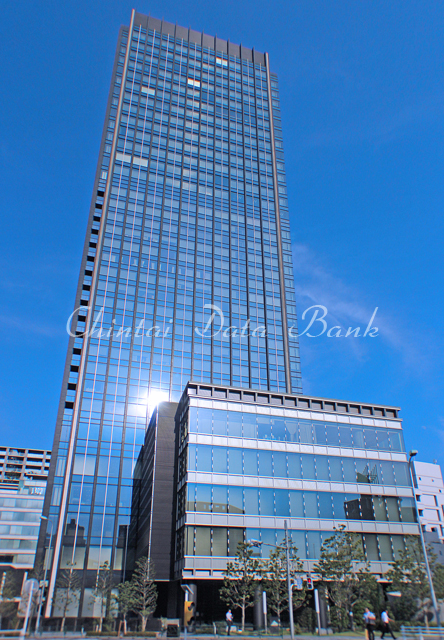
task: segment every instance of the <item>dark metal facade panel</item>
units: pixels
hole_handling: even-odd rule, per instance
[[[176,446],[175,421],[178,403],[160,403],[158,408],[157,421],[151,420],[146,436],[140,468],[141,476],[137,483],[141,485],[132,489],[140,494],[132,514],[131,531],[132,553],[136,559],[149,554],[154,566],[157,580],[169,580],[171,576],[172,562],[172,553],[174,545],[175,497]]]
[[[150,17],[149,16],[148,24],[148,28],[151,29],[161,32],[162,25],[162,21],[158,19]]]
[[[195,43],[196,44],[201,45],[202,38],[202,34],[201,33],[191,29],[189,31],[189,42]]]
[[[181,38],[189,42],[197,44],[203,47],[231,55],[258,64],[265,65],[265,57],[263,53],[259,53],[247,47],[226,41],[226,40],[177,25],[136,12],[134,25],[144,27],[142,28],[155,30],[161,33]]]
[[[136,12],[134,22],[135,26],[141,26],[146,29],[148,28],[149,18],[149,17],[143,14]]]
[[[241,45],[241,59],[244,59],[253,62],[253,51],[250,49]],[[266,64],[262,53],[263,62],[261,64],[263,65]]]
[[[265,65],[265,54],[263,53],[257,52],[255,49],[253,52],[254,59],[254,63],[257,64]]]
[[[176,25],[176,36],[177,38],[181,38],[186,40],[188,37],[188,29],[184,27]]]
[[[202,46],[208,48],[214,49],[215,43],[215,38],[204,33],[202,35]]]
[[[188,397],[193,396],[205,398],[221,399],[238,402],[251,403],[262,405],[279,406],[285,408],[294,408],[315,411],[322,411],[340,414],[360,415],[364,416],[400,420],[399,413],[399,407],[353,403],[331,399],[292,395],[226,387],[189,382],[179,403],[180,410],[187,403]]]
[[[229,42],[229,55],[231,56],[240,57],[240,46]]]
[[[174,24],[162,21],[162,33],[174,36],[175,34],[175,26]]]
[[[228,45],[227,41],[220,39],[216,37],[216,41],[215,45],[216,51],[220,51],[223,53],[227,53],[228,49]]]

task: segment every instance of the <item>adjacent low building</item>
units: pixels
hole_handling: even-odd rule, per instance
[[[51,456],[51,452],[47,450],[6,447],[0,447],[0,483],[6,483],[13,484],[25,479],[33,479],[46,481],[49,471]]]
[[[444,542],[444,484],[440,465],[431,463],[422,462],[414,460],[413,464],[415,492],[420,520],[422,526],[425,532],[429,532],[436,533],[441,543]]]
[[[0,447],[0,572],[15,570],[27,571],[32,569],[34,564],[36,548],[50,462],[51,452],[46,450],[24,449],[9,447]]]
[[[421,525],[424,532],[424,536],[427,546],[435,555],[438,562],[444,565],[444,486],[440,464],[428,463],[413,460],[413,475],[418,512]]]
[[[34,480],[25,478],[17,484],[0,483],[0,572],[8,569],[28,571],[34,567],[34,562],[44,498],[46,487],[46,480]]]
[[[239,542],[254,539],[266,543],[256,552],[266,558],[272,548],[283,541],[285,519],[306,571],[310,571],[319,557],[321,545],[340,524],[359,534],[373,573],[381,577],[405,547],[406,536],[419,534],[413,495],[398,409],[301,396],[189,383],[177,407],[174,426],[171,416],[171,403],[162,403],[150,421],[137,482],[144,496],[132,509],[138,523],[129,539],[136,541],[135,556],[147,555],[163,567],[157,578],[169,584],[170,616],[177,603],[182,603],[179,586],[185,581],[195,595],[197,608],[203,618],[216,613],[219,589],[228,558],[233,557]],[[175,495],[175,511],[168,529],[170,511],[166,502],[162,519],[160,486],[165,495]],[[161,446],[167,432],[170,439],[170,464],[166,464],[167,448]]]

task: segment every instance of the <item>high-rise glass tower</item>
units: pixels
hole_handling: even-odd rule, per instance
[[[78,616],[93,616],[91,595],[99,566],[107,560],[115,571],[123,571],[131,500],[132,469],[144,439],[149,404],[156,395],[178,401],[188,380],[287,393],[301,393],[301,385],[289,222],[277,77],[270,72],[268,55],[133,12],[130,25],[120,30],[114,66],[68,350],[44,512],[50,525],[40,535],[39,550],[42,557],[52,529],[52,566],[46,613],[58,609],[53,599],[57,570],[70,567],[82,571],[83,589]]]

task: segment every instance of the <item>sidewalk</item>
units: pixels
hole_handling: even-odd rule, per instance
[[[44,634],[36,636],[32,634],[26,636],[31,640],[38,640],[42,637],[42,640],[59,639],[65,638],[68,640],[117,640],[119,636],[89,636],[83,635],[79,632],[68,632],[64,633],[56,632],[42,632]],[[295,638],[303,640],[318,640],[321,638],[330,638],[333,640],[363,640],[365,636],[364,632],[348,632],[348,633],[324,635],[300,634],[295,634]],[[240,638],[243,640],[256,640],[260,639],[267,640],[290,640],[290,634],[279,635],[275,634],[266,635],[257,633],[249,636],[245,635],[231,634],[229,638]],[[225,635],[199,634],[186,633],[186,637],[182,632],[180,637],[176,640],[212,640],[229,637]],[[140,637],[128,635],[121,637],[127,640],[144,640]],[[9,635],[4,635],[0,630],[0,637],[12,637]],[[166,639],[166,635],[159,636],[159,640]],[[15,638],[20,636],[11,636]]]

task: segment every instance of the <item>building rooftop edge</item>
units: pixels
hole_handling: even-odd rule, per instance
[[[400,407],[357,402],[312,396],[291,394],[266,390],[232,387],[210,383],[204,383],[191,381],[185,387],[179,405],[187,397],[199,397],[238,402],[254,403],[264,405],[269,405],[275,407],[305,409],[305,410],[329,412],[342,415],[348,415],[395,419],[400,421],[398,414]]]
[[[38,453],[51,453],[51,449],[39,449],[35,448],[27,447],[12,445],[0,445],[0,450],[9,449],[15,450],[18,451],[24,451]]]
[[[185,27],[152,17],[135,11],[134,26],[141,26],[146,29],[152,29],[164,34],[171,35],[188,41],[198,45],[204,47],[246,60],[260,64],[265,65],[265,53],[257,51],[253,48],[246,47],[242,44],[238,45],[230,42],[230,41]]]

